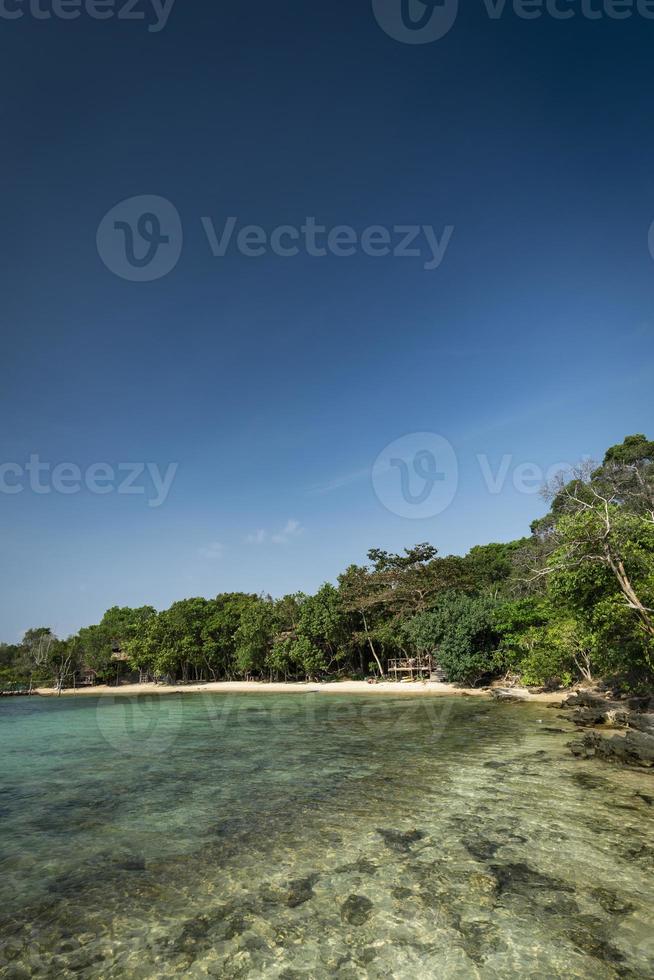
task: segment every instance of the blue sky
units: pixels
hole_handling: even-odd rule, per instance
[[[162,506],[148,507],[148,494],[0,492],[0,636],[13,641],[29,626],[49,624],[63,635],[96,620],[113,604],[165,606],[177,598],[240,589],[273,593],[313,589],[376,546],[395,550],[428,539],[444,554],[522,535],[544,507],[540,497],[514,487],[514,467],[530,463],[541,469],[601,453],[629,432],[652,432],[654,262],[647,243],[654,212],[652,113],[654,20],[522,20],[510,11],[492,21],[481,4],[461,10],[452,31],[433,44],[400,44],[381,30],[368,3],[182,3],[177,0],[164,29],[152,34],[141,21],[0,20],[3,38],[2,271],[2,463],[21,466],[34,454],[52,466],[135,463],[178,467]],[[327,228],[413,225],[454,229],[439,268],[425,271],[423,258],[353,255],[212,255],[202,218],[221,228],[229,216],[264,229],[302,225],[310,215]],[[132,282],[113,273],[97,251],[96,234],[104,215],[120,202],[143,194],[165,198],[178,212],[184,233],[179,259],[169,273],[152,282]],[[457,493],[445,512],[415,520],[386,509],[372,485],[373,464],[388,443],[421,432],[437,433],[452,443],[458,463]],[[483,473],[497,473],[503,459],[507,480],[492,494]]]

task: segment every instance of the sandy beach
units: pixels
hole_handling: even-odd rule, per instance
[[[491,698],[491,691],[487,688],[464,688],[446,683],[421,681],[399,682],[385,681],[371,684],[364,681],[344,680],[343,681],[307,683],[297,682],[228,681],[170,685],[149,683],[114,686],[101,685],[64,690],[61,696],[136,695],[152,694],[160,695],[199,693],[234,694],[251,693],[298,694],[302,693],[376,695],[470,696]],[[508,689],[499,687],[495,690],[509,690],[512,695],[525,701],[545,703],[560,703],[566,695],[565,692],[534,693],[525,688],[516,687]],[[38,688],[37,693],[44,696],[57,696],[57,692],[48,688]]]

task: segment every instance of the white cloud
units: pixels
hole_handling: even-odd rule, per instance
[[[250,544],[262,545],[268,542],[277,545],[286,544],[292,539],[303,533],[304,529],[298,520],[293,519],[289,519],[283,528],[274,532],[269,532],[263,529],[260,529],[247,535],[246,542]]]
[[[198,554],[203,558],[207,560],[216,560],[222,557],[223,551],[223,546],[219,541],[215,541],[198,549]]]
[[[275,544],[283,544],[302,533],[303,529],[299,521],[290,518],[282,530],[272,535],[271,541]]]
[[[258,530],[247,535],[246,539],[246,543],[260,545],[266,542],[267,536],[267,532],[263,529],[258,529]]]

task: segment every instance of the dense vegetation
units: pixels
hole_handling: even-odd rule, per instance
[[[614,677],[633,688],[654,681],[654,443],[636,434],[608,450],[600,467],[582,466],[570,480],[549,488],[550,512],[532,525],[531,536],[517,541],[476,546],[465,556],[439,556],[435,547],[421,543],[398,555],[373,548],[365,565],[346,568],[335,585],[325,584],[315,595],[293,594],[280,598],[234,593],[177,601],[168,610],[111,608],[100,622],[63,641],[47,628],[29,630],[20,645],[0,645],[0,685],[47,683],[65,687],[82,667],[94,669],[99,680],[110,681],[127,669],[178,680],[255,678],[293,679],[384,674],[389,658],[431,652],[454,683],[479,684],[495,676],[514,675],[529,684],[570,684],[578,680]],[[116,659],[117,649],[130,659]]]

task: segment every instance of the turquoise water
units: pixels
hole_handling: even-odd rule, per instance
[[[379,978],[654,977],[654,777],[573,758],[565,747],[573,728],[554,709],[539,705],[496,704],[473,698],[349,697],[338,695],[186,695],[163,697],[10,698],[0,702],[0,820],[0,975],[8,977],[156,978],[161,977]]]

